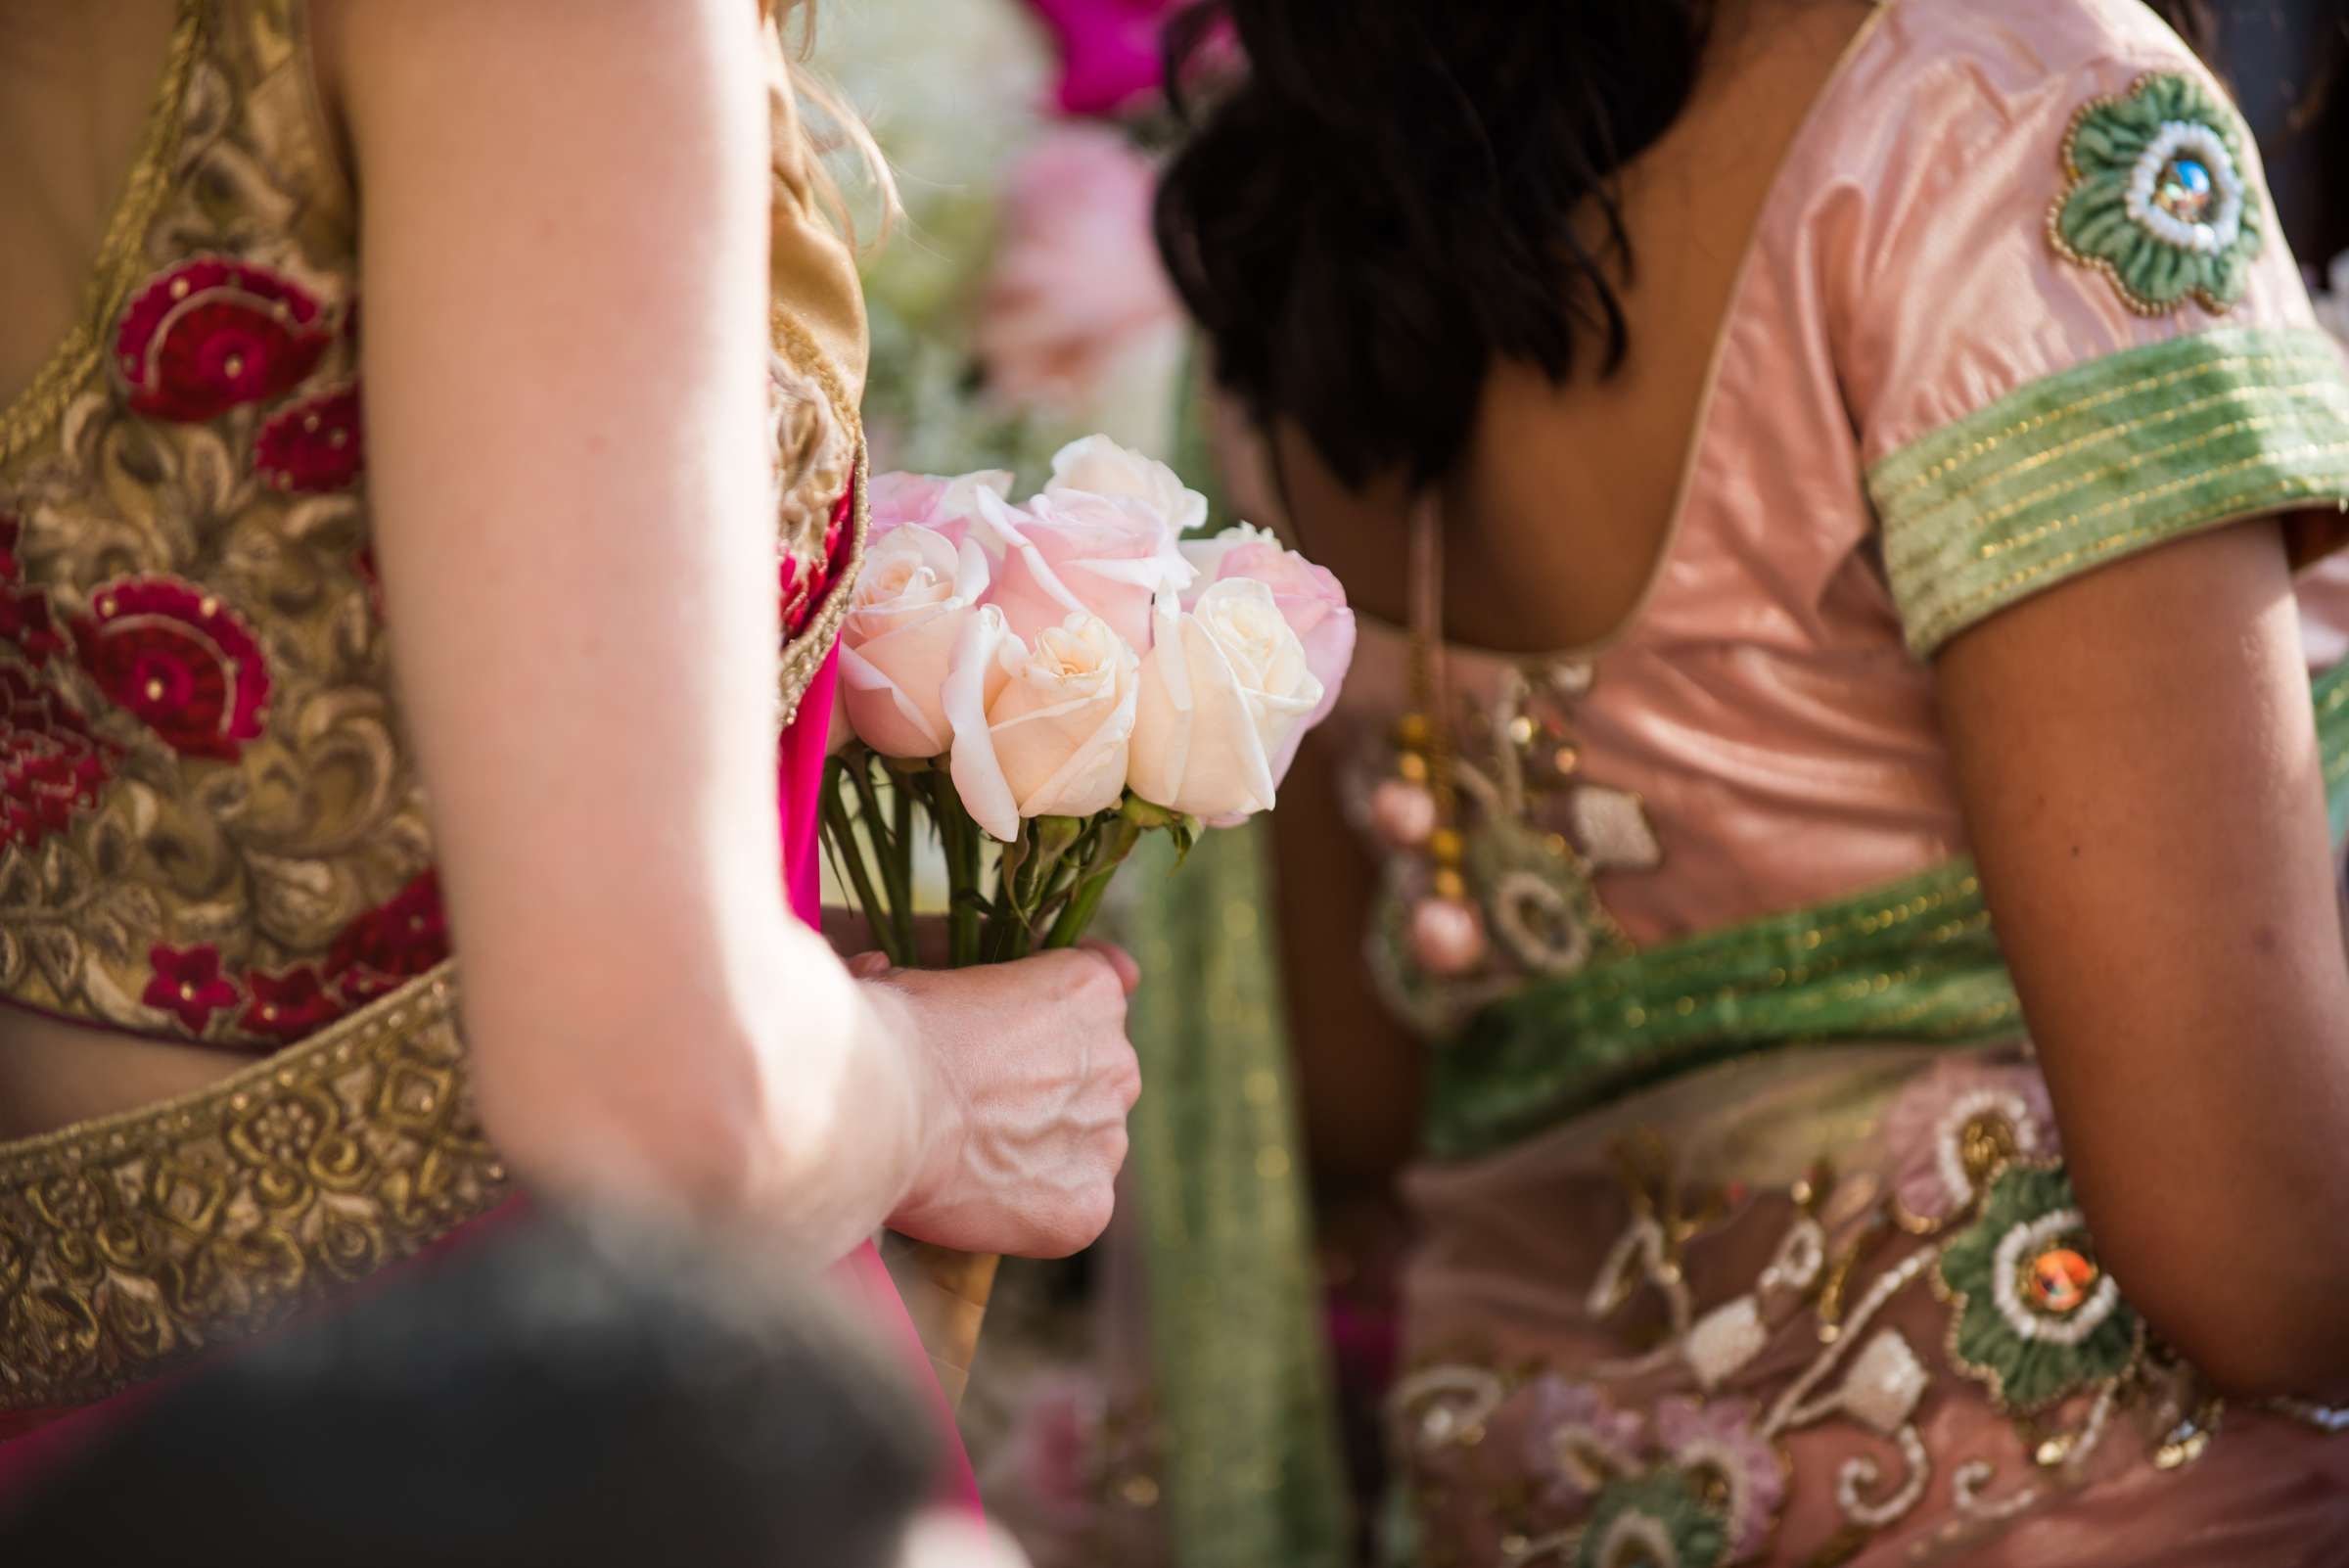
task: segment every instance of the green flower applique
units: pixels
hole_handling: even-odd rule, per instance
[[[1952,1240],[1937,1262],[1937,1283],[1956,1311],[1948,1347],[1957,1369],[1985,1384],[2001,1407],[2016,1414],[2034,1414],[2066,1398],[2118,1381],[2134,1367],[2145,1342],[2142,1322],[2098,1265],[2067,1174],[2060,1165],[2020,1163],[2007,1166],[1992,1180],[1976,1222]]]
[[[2237,116],[2196,81],[2181,73],[2144,75],[2127,94],[2091,101],[2075,115],[2061,149],[2066,185],[2050,209],[2049,231],[2055,251],[2074,262],[2106,273],[2132,311],[2154,316],[2169,314],[2192,299],[2217,314],[2240,300],[2265,235],[2259,193],[2245,178],[2241,158],[2246,139]]]
[[[1595,1498],[1575,1557],[1575,1568],[1717,1568],[1726,1560],[1729,1545],[1727,1521],[1719,1510],[1707,1505],[1700,1482],[1687,1472],[1669,1466],[1608,1482]]]

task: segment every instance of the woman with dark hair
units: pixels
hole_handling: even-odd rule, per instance
[[[1584,5],[1227,0],[1250,69],[1197,128],[1161,189],[1161,244],[1233,402],[1234,489],[1285,523],[1374,612],[1343,709],[1300,761],[1278,828],[1292,999],[1315,1155],[1331,1183],[1404,1178],[1419,1239],[1405,1278],[1405,1366],[1391,1404],[1397,1557],[1434,1565],[2330,1564],[2349,1559],[2349,1449],[2324,1401],[2349,1388],[2349,1253],[2327,1220],[2349,1197],[2349,984],[2330,831],[2349,820],[2349,629],[2317,608],[2349,499],[2349,383],[2272,211],[2255,145],[2212,71],[2140,0],[1605,0]]]

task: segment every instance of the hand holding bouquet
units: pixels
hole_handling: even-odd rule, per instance
[[[1166,831],[1184,847],[1202,823],[1225,827],[1270,807],[1303,735],[1332,708],[1354,648],[1355,624],[1337,580],[1261,530],[1244,527],[1184,543],[1205,522],[1206,502],[1164,466],[1093,436],[1061,451],[1043,492],[1014,506],[1008,474],[876,478],[867,557],[842,635],[841,694],[854,742],[833,761],[823,816],[825,843],[893,964],[914,963],[913,860],[919,834],[935,833],[947,867],[947,959],[953,966],[1008,960],[1081,940],[1115,873],[1146,832]],[[928,1248],[923,1270],[962,1307],[963,1333],[973,1339],[993,1264]]]

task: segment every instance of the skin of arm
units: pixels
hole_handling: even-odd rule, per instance
[[[773,855],[773,669],[778,637],[766,443],[767,122],[754,8],[735,0],[344,0],[318,9],[321,72],[346,123],[360,176],[371,487],[399,687],[433,806],[453,923],[465,957],[464,1012],[484,1122],[521,1171],[548,1186],[762,1218],[820,1250],[844,1251],[906,1195],[924,1139],[921,1079],[896,993],[858,985],[786,908]]]
[[[2349,1256],[2327,1219],[2349,1205],[2349,975],[2297,615],[2277,525],[2263,522],[2207,533],[2093,572],[2003,612],[1957,638],[1939,658],[1941,700],[1983,883],[2056,1105],[2068,1163],[2103,1263],[2157,1330],[2232,1394],[2326,1394],[2349,1380]]]

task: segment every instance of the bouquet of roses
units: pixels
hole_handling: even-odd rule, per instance
[[[953,966],[1008,960],[1081,940],[1115,874],[1146,832],[1167,832],[1184,849],[1201,825],[1227,826],[1269,808],[1305,732],[1329,713],[1353,653],[1356,625],[1335,576],[1247,525],[1199,540],[1208,505],[1167,467],[1094,436],[1061,450],[1043,492],[1015,506],[1008,473],[875,478],[867,555],[841,636],[841,697],[853,741],[832,760],[823,813],[824,842],[884,952],[898,966],[915,964],[915,853],[934,835],[946,871],[945,960]],[[995,1262],[916,1248],[920,1268],[962,1307],[963,1331],[974,1338]]]

